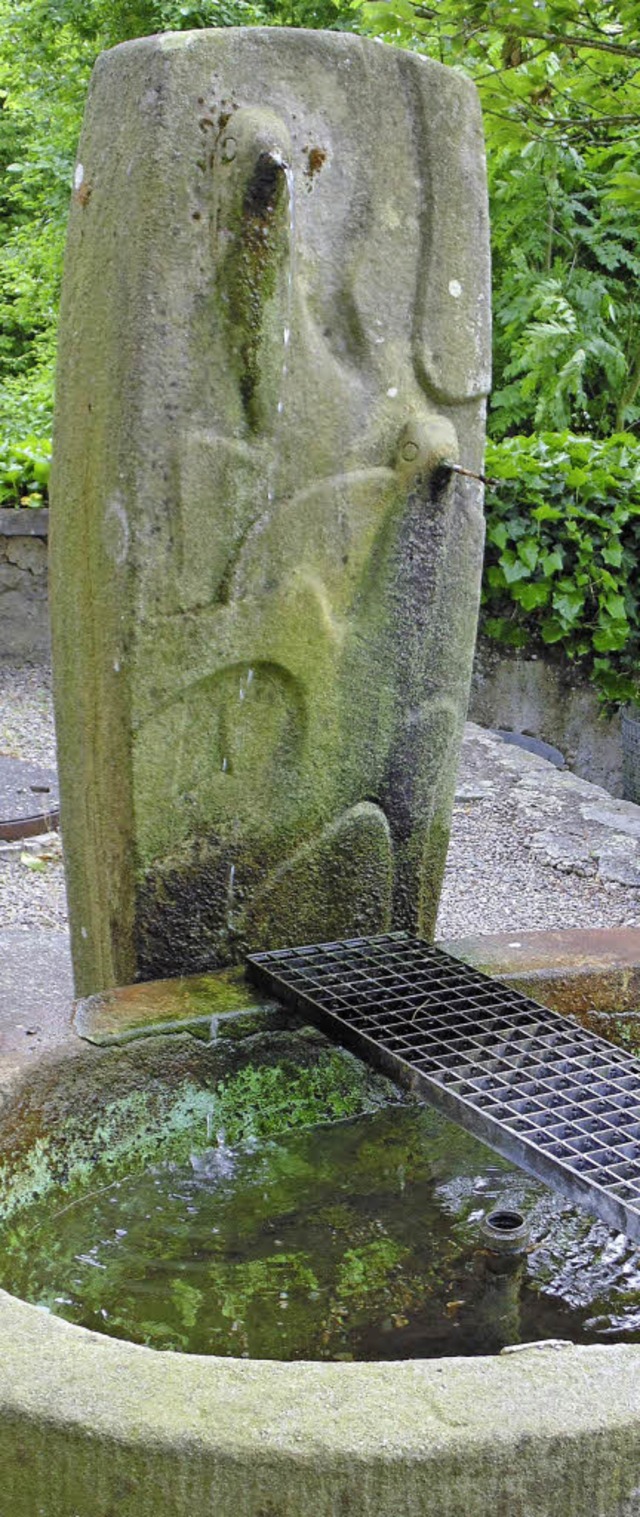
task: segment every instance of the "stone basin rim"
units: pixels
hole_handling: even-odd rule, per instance
[[[117,1499],[120,1517],[186,1517],[214,1511],[217,1517],[333,1517],[344,1512],[389,1517],[494,1517],[507,1490],[511,1511],[523,1517],[640,1517],[640,1345],[524,1345],[496,1356],[360,1363],[225,1359],[157,1350],[91,1332],[0,1291],[0,1465],[15,1517],[106,1517]],[[66,1043],[32,1068],[53,1062],[61,1069],[80,1052],[75,1041]],[[25,1439],[33,1455],[25,1466]]]
[[[219,1517],[281,1513],[319,1517],[343,1511],[389,1517],[396,1513],[495,1514],[497,1492],[507,1487],[513,1492],[513,1510],[530,1517],[585,1517],[588,1511],[635,1516],[640,1468],[640,1347],[532,1346],[495,1357],[364,1364],[253,1361],[207,1358],[164,1352],[101,1336],[61,1321],[0,1291],[0,1441],[5,1487],[18,1493],[11,1517],[38,1512],[38,1517],[88,1517],[111,1508],[87,1505],[98,1489],[112,1499],[134,1473],[137,1505],[120,1500],[119,1512],[144,1517],[152,1512],[180,1517],[193,1513],[192,1498]],[[28,1435],[36,1453],[29,1475],[20,1457],[21,1439]],[[266,1491],[286,1492],[285,1506],[264,1505]],[[161,1469],[168,1501],[157,1501],[157,1469]],[[34,1493],[39,1504],[20,1504],[22,1490]],[[586,1507],[590,1492],[607,1505]],[[70,1446],[76,1460],[73,1477],[68,1474]],[[216,1486],[216,1508],[203,1503]],[[315,1505],[308,1506],[311,1479]]]

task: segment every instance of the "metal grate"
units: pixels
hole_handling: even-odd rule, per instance
[[[568,1019],[422,941],[400,932],[256,954],[247,959],[250,977],[392,1077],[422,1095],[505,1156],[581,1204],[630,1237],[640,1241],[640,1067],[634,1057],[586,1031]]]
[[[636,803],[640,802],[640,711],[637,705],[631,705],[621,712],[621,729],[623,772],[623,797]]]

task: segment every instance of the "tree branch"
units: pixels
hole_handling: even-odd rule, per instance
[[[571,48],[589,48],[614,54],[625,57],[640,57],[640,46],[632,44],[622,44],[591,38],[534,31],[524,28],[521,35],[546,41],[552,44],[558,44],[567,46]]]

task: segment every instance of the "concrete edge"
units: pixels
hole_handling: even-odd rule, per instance
[[[27,508],[0,508],[0,536],[32,536],[47,539],[49,530],[49,510],[45,507],[31,507]]]

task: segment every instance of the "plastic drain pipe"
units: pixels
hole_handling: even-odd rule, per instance
[[[500,1209],[487,1214],[481,1224],[480,1233],[491,1254],[504,1261],[520,1258],[525,1253],[529,1238],[529,1230],[526,1220],[520,1212],[510,1209]]]

